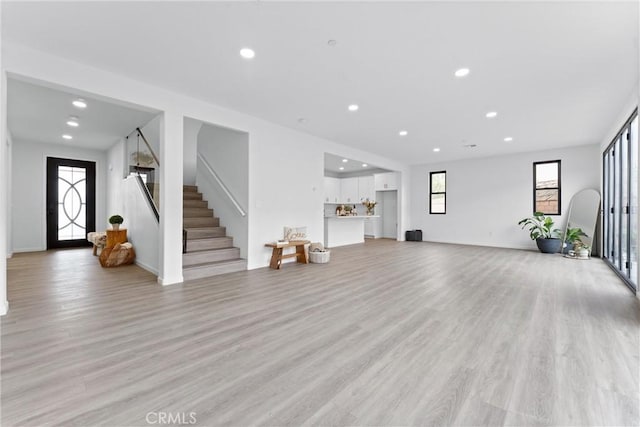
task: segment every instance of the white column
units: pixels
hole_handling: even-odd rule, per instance
[[[640,107],[640,82],[637,82],[638,85],[637,90],[638,90],[637,106]],[[638,27],[636,37],[636,49],[638,49],[637,45],[640,38],[640,27]],[[640,287],[640,267],[637,272],[636,285]],[[640,238],[637,239],[637,251],[640,251]],[[640,54],[638,58],[637,70],[640,70]],[[638,187],[640,190],[640,174],[638,174]],[[640,292],[636,292],[636,297],[640,300]],[[638,18],[640,21],[640,6],[638,9]],[[637,214],[639,217],[639,225],[640,223],[640,208]],[[640,141],[640,134],[638,137],[638,141]],[[640,131],[640,121],[638,128]],[[599,180],[602,182],[602,179]]]
[[[6,314],[8,310],[7,293],[7,268],[6,264],[7,254],[7,234],[8,204],[7,198],[8,190],[8,180],[6,176],[10,159],[7,158],[7,94],[6,87],[7,81],[5,72],[0,58],[0,176],[0,277],[0,315]],[[0,20],[1,18],[1,5],[0,7]]]
[[[165,111],[161,120],[160,143],[160,203],[159,212],[160,218],[159,231],[159,271],[158,282],[164,286],[183,282],[182,270],[183,192],[183,115],[173,111]]]

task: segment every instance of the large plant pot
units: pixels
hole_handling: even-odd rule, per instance
[[[539,249],[542,253],[557,253],[560,251],[562,244],[562,240],[558,238],[537,238],[536,242]]]

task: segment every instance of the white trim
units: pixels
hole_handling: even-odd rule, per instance
[[[0,303],[0,316],[6,315],[8,312],[9,306],[8,301],[4,301],[1,305]]]
[[[179,284],[184,282],[184,280],[183,276],[179,276],[177,277],[168,279],[159,277],[158,278],[157,280],[160,285],[165,286],[176,284]]]
[[[46,247],[39,247],[35,248],[14,248],[12,253],[21,253],[38,252],[42,252],[46,251]]]
[[[138,266],[147,271],[156,275],[157,276],[159,272],[158,271],[158,270],[150,266],[143,262],[136,260],[135,263]]]

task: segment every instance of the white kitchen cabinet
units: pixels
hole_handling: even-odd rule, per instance
[[[357,176],[352,178],[346,178],[340,179],[341,194],[339,202],[346,204],[354,204],[359,203],[358,192],[358,180]]]
[[[364,227],[364,233],[366,237],[373,238],[378,238],[382,236],[381,227],[381,222],[379,216],[365,216]]]
[[[358,177],[358,201],[360,202],[366,199],[373,201],[375,201],[375,190],[374,175],[369,175],[371,176],[366,176]]]
[[[375,191],[397,190],[398,186],[397,179],[397,172],[389,172],[391,173],[374,174]]]
[[[340,203],[341,185],[340,179],[331,177],[324,177],[324,203]]]

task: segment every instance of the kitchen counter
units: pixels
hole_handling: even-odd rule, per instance
[[[325,238],[324,244],[329,248],[354,244],[364,243],[365,233],[365,220],[373,218],[379,218],[379,215],[339,216],[334,215],[332,216],[325,216]]]
[[[346,216],[342,216],[332,215],[330,216],[325,216],[325,219],[359,219],[374,218],[378,218],[381,216],[377,215],[364,215]]]

